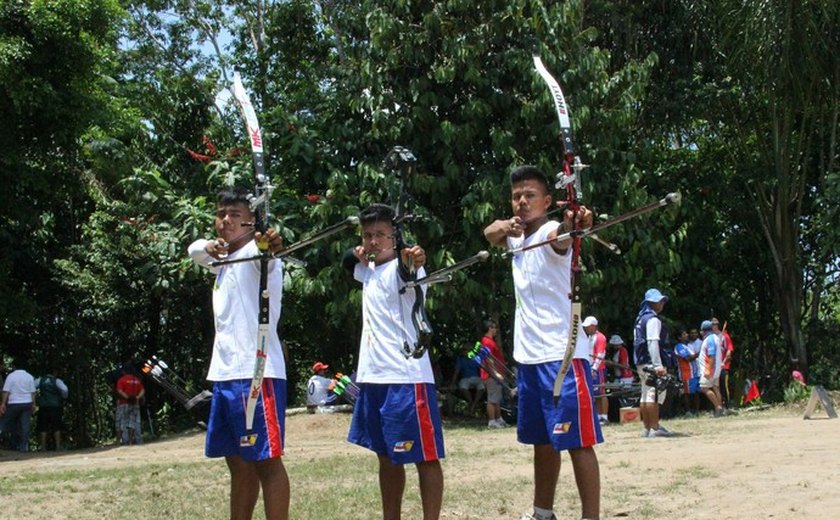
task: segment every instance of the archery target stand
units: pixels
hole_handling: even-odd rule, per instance
[[[805,411],[803,419],[807,420],[811,418],[816,409],[818,403],[821,403],[830,420],[838,417],[831,399],[823,387],[819,385],[815,385],[812,389],[811,395]]]

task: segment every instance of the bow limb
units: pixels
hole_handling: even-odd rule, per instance
[[[270,216],[270,197],[273,187],[266,176],[261,133],[255,111],[242,82],[239,73],[235,71],[231,92],[236,100],[246,127],[251,147],[256,184],[255,195],[249,200],[251,209],[255,217],[253,225],[255,230],[262,234],[263,239],[257,242],[261,254],[259,260],[260,264],[258,329],[255,366],[247,398],[245,418],[247,431],[252,431],[255,412],[261,390],[265,369],[269,338],[272,331],[269,323],[270,295],[268,289],[268,281],[269,263],[271,258],[265,234]]]
[[[577,216],[581,209],[578,194],[580,190],[579,172],[585,167],[575,154],[568,108],[561,87],[544,65],[539,55],[534,55],[533,60],[535,68],[550,90],[554,103],[560,127],[560,137],[563,150],[563,167],[557,178],[556,188],[566,190],[566,210],[572,212],[572,234],[577,230]],[[581,243],[581,237],[574,233],[572,240],[570,286],[571,314],[569,320],[568,340],[553,388],[553,396],[555,404],[559,401],[563,381],[570,367],[576,348],[581,318],[581,305],[579,285],[580,273],[579,263]]]

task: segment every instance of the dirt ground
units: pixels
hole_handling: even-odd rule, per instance
[[[596,448],[601,467],[602,497],[602,518],[767,519],[808,518],[840,519],[840,448],[840,419],[828,419],[821,409],[812,420],[803,420],[801,408],[775,408],[716,419],[705,417],[669,421],[666,425],[687,435],[679,438],[640,439],[640,424],[610,425],[604,429],[605,443]],[[487,431],[477,422],[466,427],[461,422],[445,431],[448,458],[443,462],[447,485],[442,518],[514,518],[530,504],[530,449],[516,443],[515,428]],[[0,480],[24,473],[49,473],[66,469],[142,466],[170,461],[195,462],[203,460],[203,433],[195,432],[150,442],[142,447],[108,447],[55,454],[0,452]],[[287,418],[287,460],[290,465],[297,459],[315,460],[364,451],[345,442],[349,418],[348,414],[322,415],[301,414]],[[461,492],[474,486],[478,491],[493,477],[522,480],[522,486],[512,488],[512,496],[503,498],[511,505],[474,517]],[[560,518],[577,518],[578,505],[568,458],[564,456],[558,495]],[[26,515],[28,497],[2,493],[1,515],[20,511]],[[486,461],[466,454],[474,453],[477,446],[492,446],[496,467],[489,472]],[[51,501],[58,512],[62,509],[60,493]],[[290,468],[293,490],[295,472]],[[370,519],[379,516],[372,510]]]

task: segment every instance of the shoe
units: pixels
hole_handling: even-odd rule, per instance
[[[522,520],[537,520],[537,517],[530,513],[526,513],[519,519]],[[557,520],[556,514],[552,514],[552,516],[550,520]]]
[[[489,421],[487,427],[489,429],[501,429],[505,427],[494,421]]]
[[[651,429],[649,437],[674,437],[677,435],[673,432],[672,432],[661,426],[657,430]]]
[[[505,421],[504,419],[500,418],[494,421],[499,427],[504,428],[509,426]]]
[[[640,436],[643,438],[648,438],[653,437],[655,436],[650,434],[652,434],[654,430],[650,429],[643,429]]]
[[[601,417],[600,419],[599,417],[599,422],[601,426],[607,425],[609,422],[610,421],[606,418]]]
[[[723,409],[715,409],[713,412],[713,417],[716,418],[722,417],[724,414]]]

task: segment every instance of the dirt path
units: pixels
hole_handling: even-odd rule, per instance
[[[765,519],[809,518],[840,519],[840,448],[840,420],[817,419],[805,421],[798,410],[777,409],[715,420],[708,417],[669,421],[668,426],[689,435],[673,439],[642,439],[638,424],[608,426],[605,430],[606,443],[598,448],[602,477],[602,518]],[[516,443],[514,429],[488,431],[463,425],[446,429],[447,457],[443,465],[448,483],[443,518],[457,519],[482,518],[471,514],[456,490],[474,485],[478,489],[490,479],[530,478],[529,449]],[[23,474],[44,474],[71,469],[99,469],[178,462],[183,463],[203,461],[203,433],[195,432],[152,442],[142,447],[110,447],[53,454],[0,452],[0,480]],[[341,454],[360,454],[360,449],[345,443],[349,415],[299,415],[287,418],[287,459],[291,467]],[[568,457],[564,457],[558,502],[565,503],[563,518],[573,518],[577,507]],[[522,485],[504,499],[511,504],[499,518],[510,518],[530,503],[530,485]],[[487,470],[486,462],[462,454],[474,452],[477,445],[492,446],[494,460],[504,472],[497,476]],[[2,512],[27,511],[26,497],[2,493]],[[60,495],[56,496],[56,510],[61,511]]]

